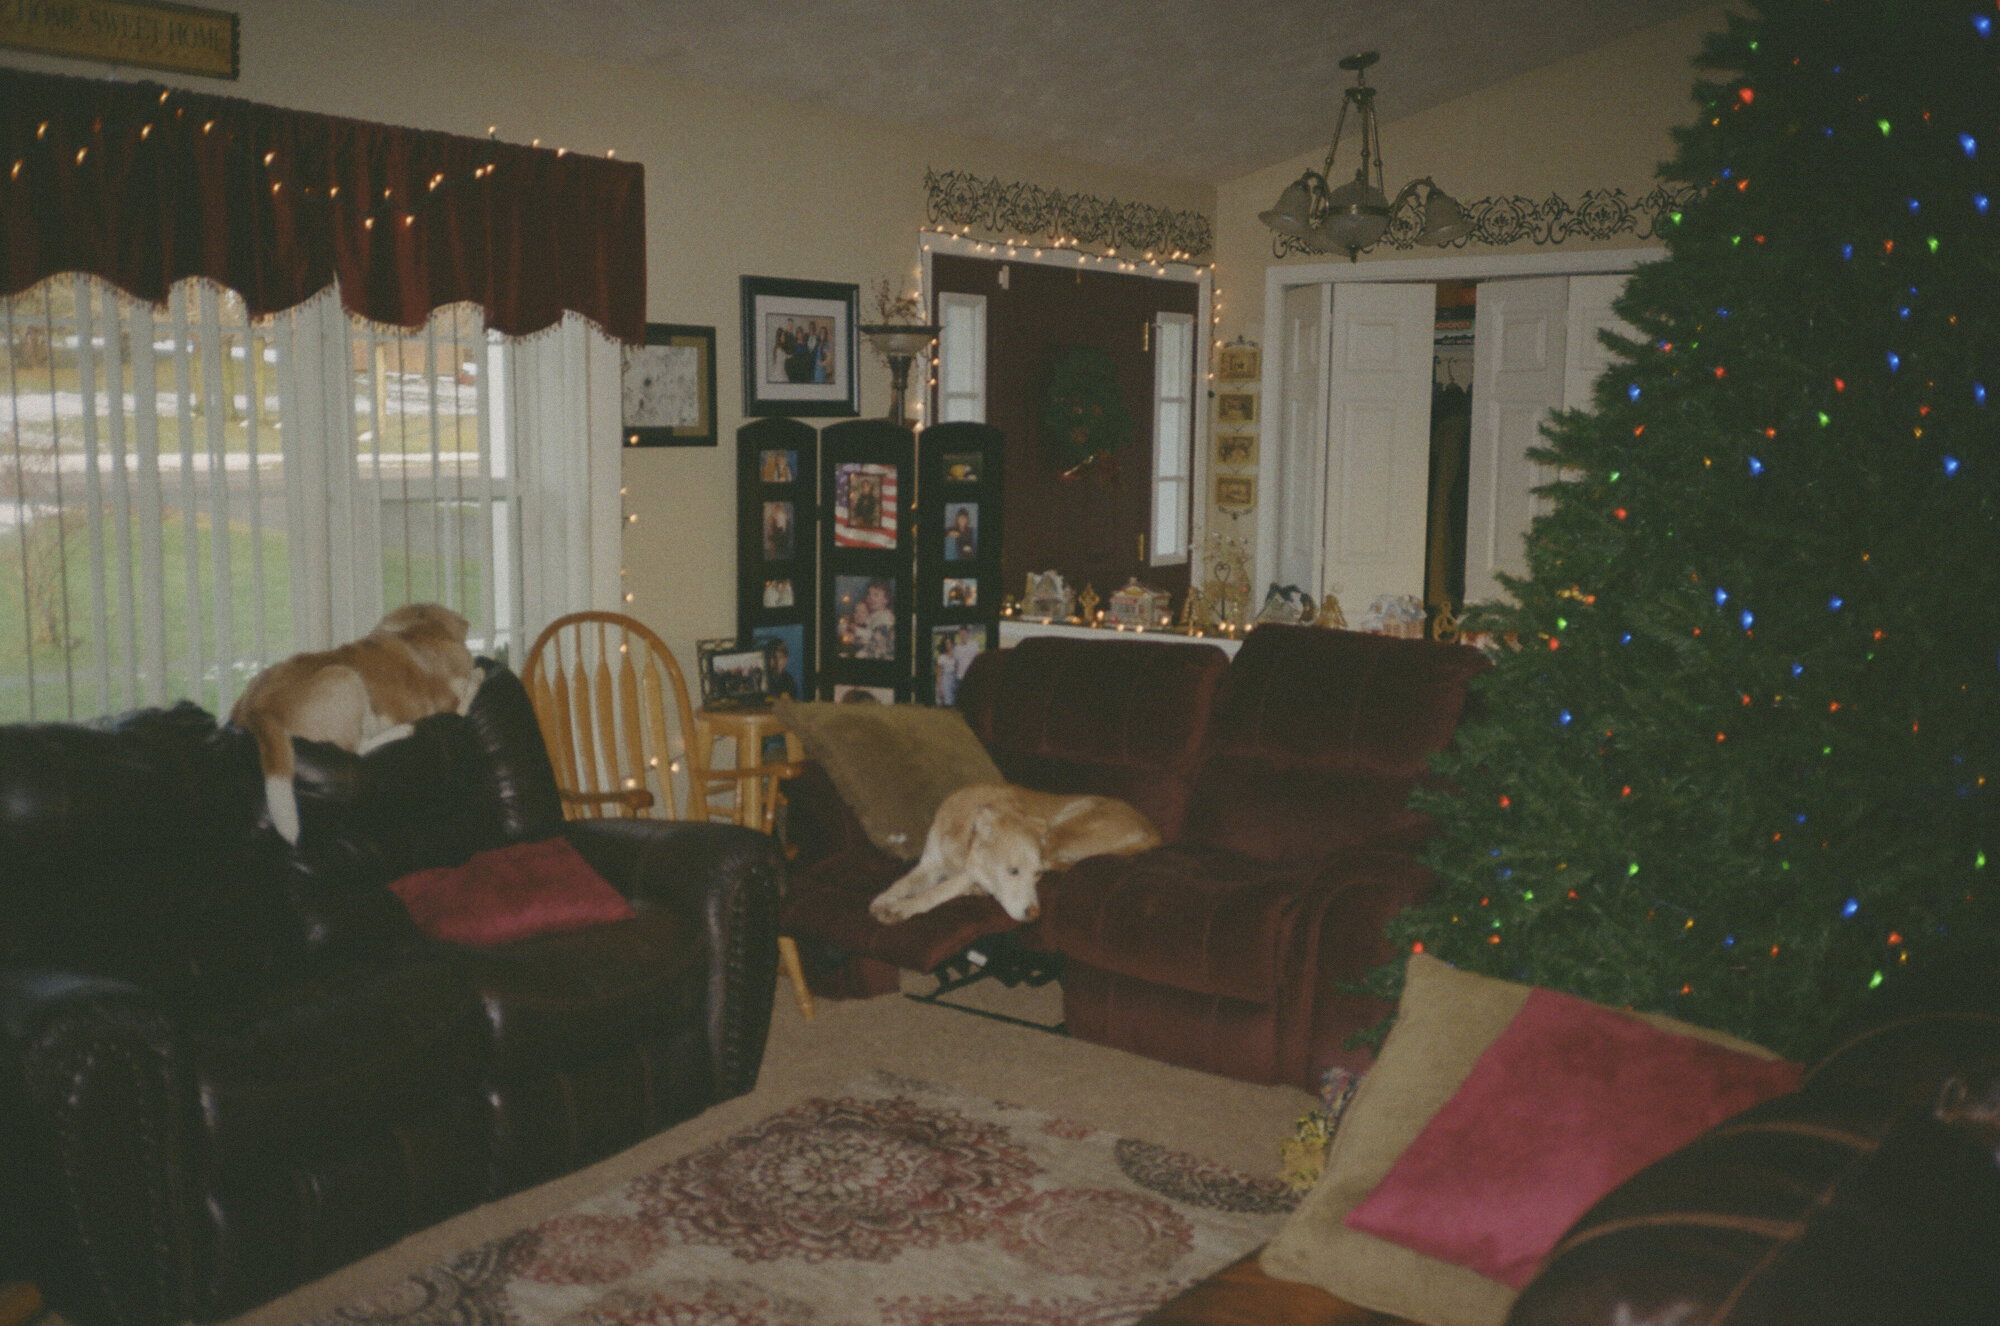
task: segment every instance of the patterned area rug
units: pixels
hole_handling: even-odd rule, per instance
[[[317,1326],[1121,1326],[1271,1237],[1296,1199],[1276,1180],[1255,1180],[1223,1166],[1041,1114],[879,1072],[830,1098],[812,1099],[517,1234],[469,1251],[370,1298],[316,1319]]]

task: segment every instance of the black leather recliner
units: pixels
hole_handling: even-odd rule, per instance
[[[511,673],[493,666],[469,713],[424,719],[411,737],[357,758],[335,748],[298,742],[302,842],[293,850],[269,827],[253,742],[189,702],[97,723],[0,726],[0,1280],[23,1275],[77,1326],[153,1326],[231,1316],[465,1208],[588,1164],[755,1085],[770,1017],[783,861],[771,839],[734,826],[641,820],[563,821],[551,767],[525,692]],[[633,904],[637,919],[485,949],[436,944],[419,934],[386,884],[413,869],[461,863],[478,850],[562,834]]]

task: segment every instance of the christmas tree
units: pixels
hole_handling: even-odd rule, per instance
[[[1507,581],[1515,600],[1469,621],[1503,642],[1442,772],[1456,790],[1419,796],[1441,827],[1429,855],[1440,886],[1392,926],[1394,939],[1470,969],[1728,1030],[1803,1055],[1895,968],[1941,961],[1950,946],[1996,935],[1989,853],[2000,855],[1993,777],[2000,774],[2000,428],[2000,218],[1989,211],[2000,157],[2000,42],[1992,0],[1766,0],[1707,41],[1694,94],[1700,110],[1662,174],[1700,192],[1666,227],[1667,257],[1635,273],[1616,309],[1641,338],[1622,342],[1587,411],[1561,415],[1545,430],[1553,506],[1528,535],[1528,578]]]

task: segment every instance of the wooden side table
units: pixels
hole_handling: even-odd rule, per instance
[[[773,830],[779,781],[794,772],[802,754],[797,737],[789,732],[770,709],[702,709],[696,711],[694,738],[696,768],[692,775],[702,781],[703,798],[725,789],[733,794],[733,810],[726,815],[732,822],[770,834]],[[815,1016],[814,1004],[806,982],[795,940],[782,934],[778,939],[780,964],[792,987],[798,1008],[808,1021]],[[782,736],[786,744],[786,764],[766,767],[763,755],[766,742]],[[731,741],[733,765],[717,766],[715,759],[715,743],[724,739]]]

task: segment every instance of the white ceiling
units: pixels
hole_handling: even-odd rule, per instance
[[[1709,5],[1714,0],[339,0],[379,14],[497,32],[526,43],[649,68],[670,77],[749,91],[1169,177],[1216,183],[1326,145],[1347,76],[1336,61],[1357,50],[1378,49],[1383,60],[1370,74],[1385,123]]]

